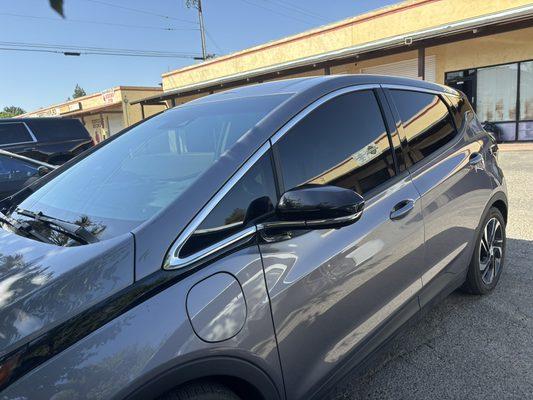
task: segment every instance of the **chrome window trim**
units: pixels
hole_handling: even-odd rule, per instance
[[[168,251],[163,264],[163,269],[168,270],[172,270],[182,268],[206,257],[234,243],[255,233],[257,228],[255,226],[247,228],[223,240],[205,248],[184,258],[179,257],[179,253],[186,242],[202,222],[223,198],[246,173],[271,147],[269,142],[266,142],[250,157],[228,181],[223,186],[216,194],[193,219],[179,236]]]
[[[420,92],[438,95],[450,94],[453,95],[454,93],[450,91],[447,91],[443,86],[442,91],[441,91],[413,86],[406,85],[388,84],[380,84],[381,88],[385,89],[398,90],[403,90]]]
[[[306,116],[321,105],[330,100],[341,95],[357,91],[379,89],[381,84],[366,84],[362,85],[353,85],[336,90],[323,96],[312,103],[299,112],[286,124],[279,130],[251,156],[192,220],[174,242],[168,251],[163,264],[163,270],[174,270],[186,267],[211,255],[231,245],[256,233],[258,229],[256,226],[246,228],[204,249],[183,258],[179,258],[179,253],[184,245],[203,221],[222,199],[233,187],[264,154],[282,137],[293,127]]]
[[[38,142],[33,132],[29,127],[26,122],[20,121],[22,122],[15,121],[5,122],[1,122],[0,120],[0,125],[15,124],[20,124],[24,125],[24,126],[32,139],[33,140],[20,142],[15,142],[3,144],[0,144],[0,147],[2,147],[18,145],[30,143],[34,143]]]

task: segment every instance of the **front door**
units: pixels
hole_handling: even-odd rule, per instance
[[[416,294],[420,290],[424,251],[424,233],[419,196],[406,171],[399,173],[391,149],[390,136],[385,127],[374,87],[331,96],[300,120],[272,145],[283,192],[306,183],[335,185],[352,189],[364,196],[366,203],[361,220],[343,228],[286,232],[264,237],[260,245],[288,399],[307,399],[317,395],[329,376],[348,360],[359,360],[378,343],[373,339],[402,310],[411,315],[419,309]]]

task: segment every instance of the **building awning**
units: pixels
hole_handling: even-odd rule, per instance
[[[270,80],[281,76],[300,73],[363,60],[442,44],[454,41],[469,39],[533,26],[533,4],[479,17],[467,19],[423,30],[366,43],[279,64],[271,65],[260,68],[215,79],[184,86],[156,95],[130,102],[132,104],[151,105],[160,104],[164,101],[217,90]]]
[[[79,117],[85,115],[90,115],[103,113],[108,112],[122,112],[122,108],[120,103],[114,104],[105,105],[97,107],[89,108],[61,114],[60,116],[61,118],[66,117]]]

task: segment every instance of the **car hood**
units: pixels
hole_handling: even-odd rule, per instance
[[[61,247],[29,239],[0,228],[0,357],[7,354],[92,305],[104,300],[109,296],[133,282],[134,266],[134,237],[129,233],[116,238],[89,245],[73,247]]]

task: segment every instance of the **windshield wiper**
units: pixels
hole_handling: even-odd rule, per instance
[[[19,208],[14,211],[21,215],[28,217],[45,224],[51,229],[63,233],[72,238],[87,244],[98,242],[98,238],[82,226],[71,222],[66,221],[46,215],[41,212],[35,212]]]
[[[0,221],[12,227],[15,232],[21,234],[25,236],[31,236],[40,241],[47,243],[53,243],[47,237],[34,230],[31,225],[25,222],[20,222],[8,216],[1,212],[0,213]]]

